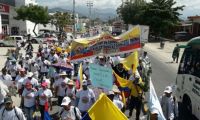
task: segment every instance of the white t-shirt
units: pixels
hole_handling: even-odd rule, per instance
[[[25,88],[23,91],[22,95],[24,98],[24,106],[27,107],[33,107],[35,104],[37,93],[37,91],[35,90],[29,90],[29,91]],[[27,98],[28,97],[30,98]]]
[[[45,105],[45,102],[48,101],[48,98],[51,98],[53,95],[50,89],[45,89],[47,90],[40,89],[37,94],[39,97],[39,104],[41,105]]]
[[[93,91],[93,90],[88,88],[87,90],[83,90],[79,91],[76,95],[77,98],[79,98],[78,108],[83,112],[88,110],[92,105],[93,104],[91,99],[93,99],[91,98],[95,99],[95,95]]]
[[[37,87],[39,84],[37,79],[33,78],[31,80],[27,78],[27,79],[24,80],[23,85],[25,85],[28,81],[32,83],[31,84],[34,86],[32,87]]]
[[[15,80],[17,83],[17,88],[20,89],[21,89],[24,82],[27,78],[26,76],[22,77],[19,75],[18,75]]]
[[[0,104],[4,102],[4,98],[6,97],[7,93],[9,93],[9,90],[7,85],[5,84],[0,80]]]
[[[11,75],[7,74],[5,75],[0,75],[0,80],[5,84],[8,86],[12,86],[13,84],[13,83]]]
[[[30,66],[30,71],[33,72],[33,73],[38,71],[39,69],[39,65],[35,63],[35,64]]]
[[[16,77],[17,67],[17,66],[18,65],[14,64],[15,65],[11,64],[8,69],[9,70],[12,77]]]
[[[21,109],[17,107],[16,106],[13,110],[9,111],[8,111],[4,108],[3,107],[0,111],[1,114],[0,115],[0,120],[19,120],[20,119],[21,120],[26,120],[26,119]],[[16,109],[16,114],[15,112]],[[17,118],[19,117],[19,119]]]
[[[115,106],[116,105],[120,110],[123,108],[123,104],[120,100],[116,100],[114,98],[113,102]]]
[[[65,91],[67,87],[67,85],[64,87],[61,86],[62,82],[68,83],[69,79],[67,78],[66,77],[63,81],[63,78],[58,79],[56,82],[55,80],[54,86],[57,87],[58,87],[57,95],[60,96],[65,96]]]
[[[74,106],[71,106],[69,111],[64,110],[64,108],[61,108],[60,113],[59,111],[61,118],[61,120],[76,120],[76,117],[78,117],[80,119],[82,119],[81,114],[78,108],[76,108],[76,116],[75,115],[75,110]]]
[[[41,61],[39,64],[40,68],[41,66],[40,72],[45,73],[43,72],[48,72],[48,70],[47,65],[43,62]]]

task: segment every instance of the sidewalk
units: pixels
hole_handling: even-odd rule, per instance
[[[144,50],[148,52],[148,54],[152,55],[153,56],[157,56],[159,61],[164,62],[162,63],[167,64],[168,67],[171,67],[177,71],[178,67],[179,64],[175,63],[172,63],[173,59],[172,61],[172,54],[173,50],[176,45],[177,44],[181,45],[185,45],[188,43],[186,42],[168,42],[170,41],[166,42],[165,43],[164,49],[160,49],[160,45],[159,41],[158,43],[149,43],[145,44],[144,49]],[[181,49],[180,51],[179,62],[180,60],[184,49]]]

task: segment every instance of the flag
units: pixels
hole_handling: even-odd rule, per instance
[[[83,75],[83,70],[82,63],[80,63],[78,74],[78,79],[80,83],[80,87],[82,87]]]
[[[44,107],[45,107],[44,112],[44,120],[52,120],[49,114],[48,109],[49,108],[48,101],[46,101]]]
[[[124,66],[126,70],[131,70],[132,68],[132,71],[134,74],[136,70],[138,65],[138,52],[136,49],[134,52],[123,60],[121,62]],[[133,68],[132,66],[133,64]]]
[[[111,100],[103,93],[102,93],[99,98],[88,111],[88,113],[81,119],[84,120],[91,120],[89,119],[94,120],[128,120],[128,118],[122,113],[120,109],[115,106]]]
[[[166,120],[163,114],[161,106],[158,98],[156,93],[152,82],[150,78],[150,88],[148,102],[148,108],[149,106],[150,113],[154,113],[158,114],[158,120]]]

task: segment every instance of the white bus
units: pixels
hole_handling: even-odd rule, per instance
[[[176,80],[177,89],[176,91],[176,95],[181,104],[181,109],[180,109],[182,112],[185,120],[192,120],[192,115],[196,116],[197,119],[200,119],[200,37],[196,37],[189,41],[187,45],[185,47],[180,63]]]

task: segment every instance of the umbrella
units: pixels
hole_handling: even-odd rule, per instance
[[[51,65],[54,66],[52,67],[63,69],[61,70],[72,71],[73,70],[73,66],[72,65],[68,63],[63,63],[59,62]]]

